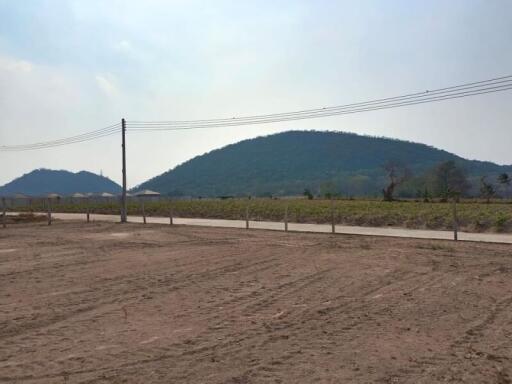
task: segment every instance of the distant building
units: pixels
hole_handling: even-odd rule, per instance
[[[160,198],[161,194],[157,192],[149,190],[143,190],[135,193],[135,196],[143,199],[147,201],[158,201]]]

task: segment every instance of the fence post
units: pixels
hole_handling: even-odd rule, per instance
[[[285,232],[289,231],[288,230],[288,202],[286,202],[285,209]]]
[[[51,201],[49,197],[47,200],[47,220],[49,227],[52,223],[51,208]]]
[[[458,219],[457,215],[456,198],[454,197],[452,205],[453,219],[453,227],[454,237],[454,241],[457,241],[458,239]]]
[[[246,206],[245,218],[246,222],[246,229],[249,229],[249,201]]]
[[[170,226],[171,225],[173,225],[173,211],[172,204],[170,204],[169,213]]]
[[[146,224],[146,217],[145,210],[144,197],[141,198],[142,206],[142,211],[143,219],[143,223]]]
[[[2,212],[3,210],[2,217],[2,224],[3,228],[6,228],[6,202],[5,197],[2,197]]]
[[[88,224],[90,221],[90,201],[89,197],[87,197],[86,202],[86,218]]]
[[[332,233],[335,233],[335,219],[334,202],[332,195],[331,198],[331,221]]]

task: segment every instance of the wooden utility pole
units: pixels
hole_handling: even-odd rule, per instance
[[[122,128],[122,185],[122,197],[121,202],[122,206],[121,211],[121,223],[127,223],[127,199],[126,195],[127,191],[126,172],[126,142],[125,138],[126,128],[126,123],[123,117],[121,122]]]

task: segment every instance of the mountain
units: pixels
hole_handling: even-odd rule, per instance
[[[110,193],[120,193],[122,189],[119,185],[107,178],[90,172],[84,171],[74,173],[62,170],[37,169],[18,178],[0,187],[0,195],[5,196],[16,194],[18,193],[31,196],[41,196],[50,193],[56,193],[62,195],[69,195],[76,192],[87,193],[109,192]]]
[[[239,142],[196,157],[140,185],[135,189],[150,189],[165,194],[178,196],[269,195],[287,195],[302,194],[306,187],[317,194],[329,188],[344,195],[378,195],[386,181],[386,175],[382,166],[389,161],[395,161],[406,165],[414,175],[421,175],[444,161],[453,160],[466,171],[471,181],[476,182],[483,175],[495,176],[501,172],[512,172],[512,166],[502,166],[489,162],[464,159],[451,153],[422,144],[379,137],[362,136],[350,133],[317,131],[291,131]]]

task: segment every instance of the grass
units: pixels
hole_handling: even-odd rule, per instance
[[[454,252],[455,249],[453,247],[444,245],[442,244],[432,243],[434,244],[420,244],[416,246],[416,248],[421,249],[429,250],[440,251]]]
[[[31,213],[25,213],[15,216],[6,216],[5,220],[6,224],[17,224],[26,223],[39,222],[43,222],[47,220],[46,216],[42,215],[35,215]]]
[[[331,201],[319,199],[314,200],[294,199],[198,199],[200,200],[145,201],[145,211],[148,216],[168,216],[171,208],[175,217],[235,219],[245,219],[246,209],[249,205],[250,220],[283,221],[287,204],[289,222],[308,223],[330,223],[332,216]],[[332,205],[334,209],[334,220],[338,224],[365,226],[390,226],[411,228],[448,230],[452,228],[452,208],[451,203],[407,201],[385,202],[377,200],[357,200],[333,200]],[[460,230],[475,232],[512,232],[512,203],[495,201],[490,204],[475,200],[465,200],[457,205]],[[52,204],[52,210],[58,212],[87,212],[86,203],[63,200]],[[89,208],[92,213],[119,214],[120,209],[118,201],[103,202],[91,202]],[[137,201],[130,201],[128,207],[128,215],[141,215],[141,204]],[[36,200],[32,204],[32,210],[37,211],[45,210],[44,202]],[[23,211],[31,210],[26,204],[11,209]]]

